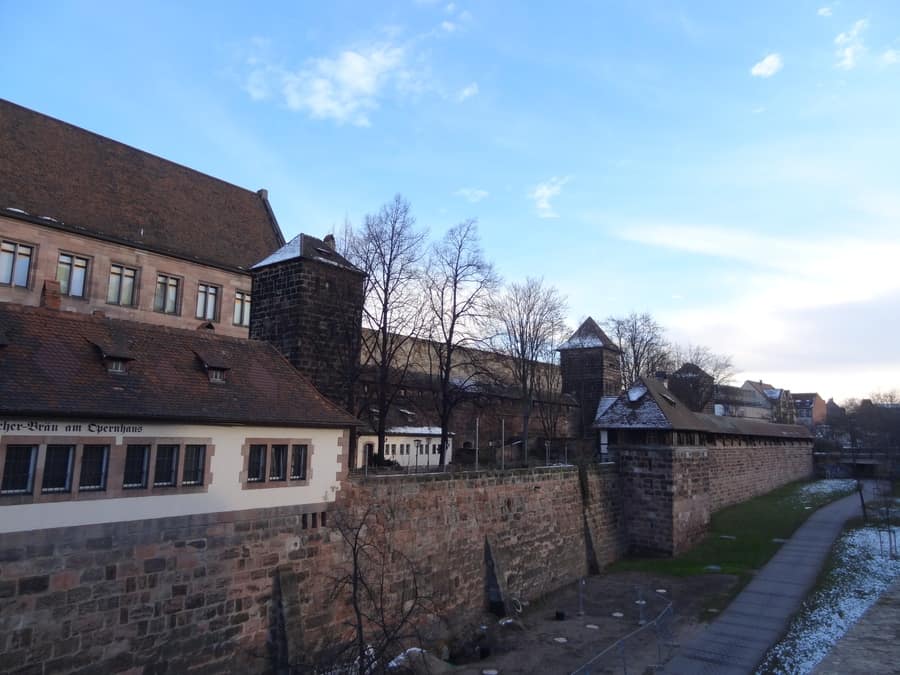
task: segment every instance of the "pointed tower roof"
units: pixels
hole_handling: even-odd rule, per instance
[[[570,349],[589,348],[604,348],[619,352],[619,349],[592,318],[588,317],[568,340],[561,344],[557,349],[558,351]]]

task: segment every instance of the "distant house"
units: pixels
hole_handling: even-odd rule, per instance
[[[332,506],[345,474],[350,431],[358,422],[318,393],[271,345],[258,341],[10,304],[0,304],[0,369],[5,385],[0,388],[0,533],[287,506],[310,514],[311,524]]]
[[[386,429],[384,458],[396,462],[399,466],[420,469],[440,466],[441,427],[396,426]],[[355,468],[363,467],[366,461],[376,453],[378,440],[376,435],[363,433],[359,437],[358,444],[361,449],[355,461]],[[445,456],[445,463],[451,463],[453,455],[452,434],[448,439],[448,446]]]
[[[793,424],[795,415],[794,410],[794,403],[789,390],[774,387],[773,385],[765,383],[761,380],[757,381],[746,380],[741,389],[748,391],[755,391],[766,399],[771,406],[772,414],[771,421],[784,424]]]
[[[0,99],[0,301],[39,306],[45,287],[52,293],[58,291],[60,309],[83,314],[100,313],[113,317],[178,328],[206,327],[227,335],[247,337],[251,310],[251,267],[285,243],[264,191],[253,192],[110,139]]]
[[[791,395],[793,401],[794,407],[795,420],[797,424],[802,424],[812,430],[826,423],[827,415],[827,404],[816,392],[811,393],[800,393]]]

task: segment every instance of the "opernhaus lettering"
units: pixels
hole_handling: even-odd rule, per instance
[[[119,433],[143,433],[143,425],[137,424],[89,422],[77,423],[70,423],[50,422],[31,420],[20,421],[0,420],[0,432],[54,432],[102,434]]]

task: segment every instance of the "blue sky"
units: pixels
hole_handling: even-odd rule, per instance
[[[287,237],[302,231],[321,235],[348,218],[354,223],[399,192],[411,201],[419,222],[436,236],[461,219],[478,217],[485,250],[508,280],[540,275],[568,295],[572,325],[584,317],[648,310],[669,328],[671,338],[731,353],[743,375],[797,391],[812,390],[840,399],[900,387],[900,53],[900,2],[708,2],[538,3],[396,2],[266,3],[194,2],[115,3],[89,2],[24,3],[0,0],[5,39],[0,44],[0,96],[249,188],[266,188]]]

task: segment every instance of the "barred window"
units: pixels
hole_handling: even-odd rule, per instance
[[[204,478],[206,445],[186,445],[183,470],[182,485],[202,485]]]
[[[250,449],[248,467],[248,482],[257,482],[264,481],[265,477],[266,457],[267,445],[251,445]]]
[[[307,463],[308,449],[307,445],[293,445],[292,450],[291,472],[290,477],[291,480],[305,480],[307,476]]]
[[[6,449],[6,454],[3,471],[2,483],[0,483],[0,493],[7,494],[28,494],[32,493],[35,467],[37,455],[37,446],[31,445],[9,445]]]
[[[79,491],[101,491],[106,489],[109,446],[105,445],[84,445],[82,453],[79,482]]]
[[[287,455],[288,445],[272,445],[272,456],[270,473],[269,478],[273,481],[280,481],[285,480],[287,467]]]
[[[127,445],[123,487],[125,488],[146,488],[150,450],[150,445]]]
[[[154,472],[154,487],[170,487],[176,485],[178,461],[178,457],[179,445],[174,445],[165,444],[157,446],[156,457]]]
[[[67,492],[71,489],[72,467],[74,452],[74,445],[47,445],[42,486],[42,492]]]

